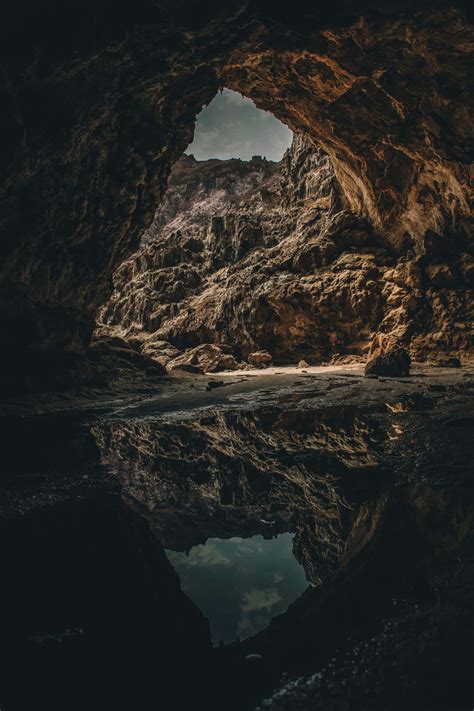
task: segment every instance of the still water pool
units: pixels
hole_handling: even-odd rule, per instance
[[[294,557],[292,550],[293,534],[284,533],[270,539],[257,535],[247,538],[234,537],[229,539],[209,538],[205,544],[194,546],[188,554],[167,550],[167,556],[181,578],[182,589],[198,606],[209,620],[213,644],[227,643],[239,638],[244,639],[265,628],[273,617],[284,612],[288,607],[308,586],[303,568]]]

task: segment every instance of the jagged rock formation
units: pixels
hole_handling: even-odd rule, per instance
[[[223,84],[244,93],[328,152],[347,204],[398,252],[409,246],[425,247],[430,260],[431,241],[458,254],[470,254],[465,241],[469,233],[469,169],[472,158],[472,27],[461,3],[440,1],[435,4],[354,0],[317,6],[312,2],[287,3],[283,9],[262,0],[252,3],[197,3],[142,0],[112,8],[107,0],[84,0],[79,9],[54,2],[52,8],[10,3],[3,23],[1,93],[4,116],[1,138],[2,263],[0,276],[2,332],[8,332],[9,347],[2,352],[2,373],[25,373],[39,353],[83,352],[89,342],[98,309],[110,295],[112,274],[152,221],[172,165],[191,140],[195,115]],[[438,295],[438,285],[456,281],[458,267],[443,259],[431,270],[432,296],[449,321],[457,307]],[[463,257],[458,266],[472,274],[472,261]]]
[[[445,263],[447,244],[435,258],[433,248],[412,250],[397,258],[366,221],[353,214],[340,188],[328,156],[314,147],[302,136],[296,136],[280,165],[256,158],[247,164],[237,160],[196,162],[192,156],[182,156],[171,175],[167,193],[140,250],[117,270],[114,276],[115,293],[100,314],[99,333],[116,335],[135,343],[143,352],[165,363],[185,358],[165,344],[181,349],[193,349],[200,344],[213,343],[247,361],[252,352],[267,348],[277,363],[305,360],[316,364],[338,354],[365,354],[376,331],[388,333],[394,341],[409,344],[418,359],[438,350],[466,354],[472,334],[469,307],[472,302],[469,270],[463,267],[474,264],[470,255]],[[223,358],[220,368],[232,367]]]
[[[368,376],[398,376],[404,377],[409,375],[411,360],[407,350],[389,338],[379,336],[372,342],[365,368],[365,374]]]
[[[356,418],[351,410],[341,422],[340,408],[331,408],[325,414],[306,411],[302,421],[297,414],[269,408],[263,411],[239,413],[212,412],[195,420],[166,423],[157,421],[141,422],[117,421],[93,426],[92,431],[101,452],[102,463],[117,474],[122,496],[149,520],[152,529],[166,548],[186,551],[209,538],[259,534],[271,536],[283,531],[295,531],[294,552],[304,566],[309,580],[316,584],[333,572],[340,561],[354,515],[344,496],[344,477],[356,473],[360,479],[365,475],[373,477],[377,468],[377,457],[372,442],[379,433],[377,425],[364,417]]]

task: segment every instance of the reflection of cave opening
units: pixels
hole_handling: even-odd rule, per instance
[[[180,576],[182,589],[198,606],[209,620],[213,644],[226,643],[239,639],[243,640],[266,628],[273,617],[286,611],[290,603],[297,599],[308,586],[303,567],[293,555],[293,535],[285,532],[274,536],[255,535],[248,538],[233,537],[228,539],[212,538],[201,544],[192,547],[188,553],[167,550],[168,558]]]

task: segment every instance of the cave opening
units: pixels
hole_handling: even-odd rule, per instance
[[[303,133],[294,133],[270,112],[258,109],[251,99],[225,87],[198,113],[193,139],[171,170],[165,193],[150,226],[142,236],[139,250],[114,271],[114,293],[99,312],[96,338],[121,338],[170,372],[219,372],[288,365],[308,367],[330,362],[357,362],[365,359],[371,340],[382,318],[383,269],[393,264],[392,257],[367,221],[355,213],[343,193],[329,156]]]
[[[291,130],[271,113],[257,108],[252,100],[232,90],[223,88],[197,116],[193,142],[185,149],[185,154],[194,156],[198,162],[211,159],[228,160],[235,158],[248,161],[257,156],[275,162],[281,161],[286,150],[290,147],[293,134]]]
[[[473,572],[472,546],[474,249],[470,197],[473,155],[472,18],[456,0],[372,2],[286,3],[284,12],[268,1],[134,0],[112,10],[110,0],[83,0],[75,7],[44,0],[31,16],[23,2],[11,5],[19,21],[1,44],[0,96],[6,113],[0,138],[1,178],[0,332],[7,336],[1,363],[3,450],[0,501],[4,581],[0,593],[1,709],[101,709],[260,709],[425,709],[456,711],[472,708],[470,679]],[[237,106],[253,115],[257,146],[232,122]],[[212,591],[208,565],[196,579],[193,565],[216,557],[225,566]],[[236,130],[229,149],[209,116]],[[234,550],[236,566],[221,561],[233,545],[253,550]]]

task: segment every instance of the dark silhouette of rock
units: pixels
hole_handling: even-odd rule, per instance
[[[409,375],[410,369],[411,359],[406,349],[399,344],[384,336],[379,336],[373,342],[365,368],[365,374],[368,376],[375,376],[404,377]]]

